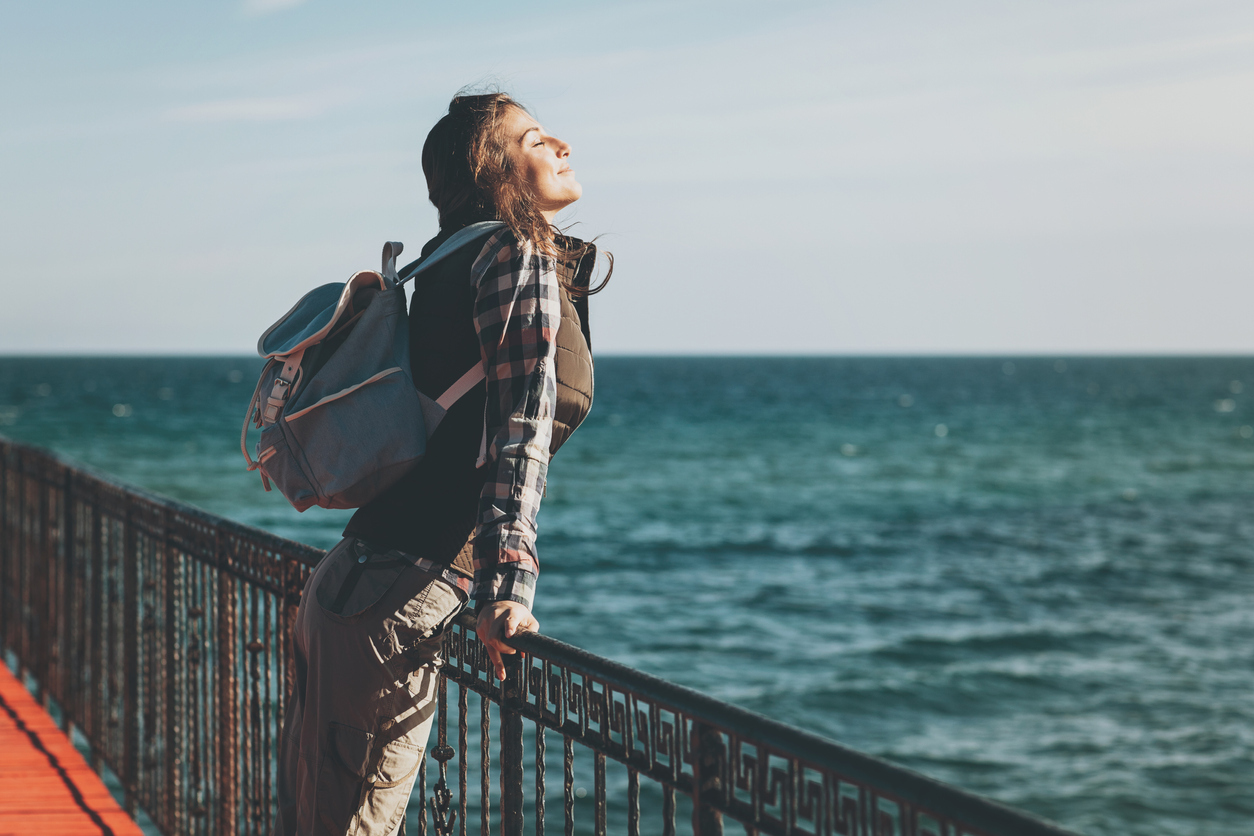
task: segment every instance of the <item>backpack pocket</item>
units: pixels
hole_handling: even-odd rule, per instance
[[[317,456],[307,457],[309,481],[318,489],[317,505],[328,508],[356,508],[375,497],[416,465],[426,451],[418,393],[406,371],[399,366],[385,369],[362,381],[285,415],[279,422],[286,427],[290,446],[299,450],[317,451]]]
[[[273,424],[263,428],[257,446],[257,456],[260,470],[276,485],[298,511],[303,511],[317,503],[317,493],[302,466],[299,454],[291,449],[284,435],[281,424]]]

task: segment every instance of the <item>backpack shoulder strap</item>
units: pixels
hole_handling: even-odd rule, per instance
[[[396,276],[395,283],[397,287],[430,268],[450,255],[485,238],[506,225],[499,221],[486,221],[472,224],[456,232],[428,256],[421,258],[402,269]],[[433,433],[447,411],[486,378],[486,370],[482,362],[477,362],[433,402],[425,401],[431,408],[424,406],[428,437]],[[390,241],[384,248],[384,270],[394,270],[395,257],[400,251],[400,244]]]
[[[454,383],[442,394],[435,401],[445,412],[487,376],[482,362],[477,363]]]
[[[396,284],[401,285],[433,266],[461,248],[484,238],[506,225],[501,221],[482,221],[467,226],[452,235],[432,253],[409,264],[399,271]],[[385,264],[390,255],[394,261],[395,255],[399,254],[399,248],[392,252],[385,248]]]

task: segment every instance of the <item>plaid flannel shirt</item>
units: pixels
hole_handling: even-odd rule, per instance
[[[474,314],[486,376],[485,429],[478,465],[493,468],[480,495],[478,520],[473,539],[474,580],[472,595],[478,602],[515,601],[532,608],[539,569],[536,551],[536,517],[546,482],[557,388],[555,361],[557,335],[561,319],[561,299],[555,259],[538,253],[528,241],[519,242],[507,228],[491,236],[471,268],[471,280],[477,291]]]

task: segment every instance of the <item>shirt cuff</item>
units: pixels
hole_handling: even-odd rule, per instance
[[[477,611],[487,604],[498,601],[512,601],[525,605],[529,610],[533,610],[536,582],[537,578],[535,574],[515,564],[506,564],[496,566],[491,576],[479,584],[475,594]]]

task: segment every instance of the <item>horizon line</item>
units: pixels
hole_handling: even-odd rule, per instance
[[[792,352],[777,351],[759,352],[607,352],[594,354],[594,359],[901,359],[905,358],[934,359],[1059,359],[1085,358],[1172,359],[1177,358],[1254,359],[1254,351],[1217,351],[1213,350],[1159,351],[1130,350],[1120,351],[1097,350],[1093,351],[1021,351],[1015,352],[969,351]],[[122,352],[74,352],[14,353],[0,353],[0,360],[49,359],[216,359],[261,360],[261,356],[250,353],[207,352]]]

